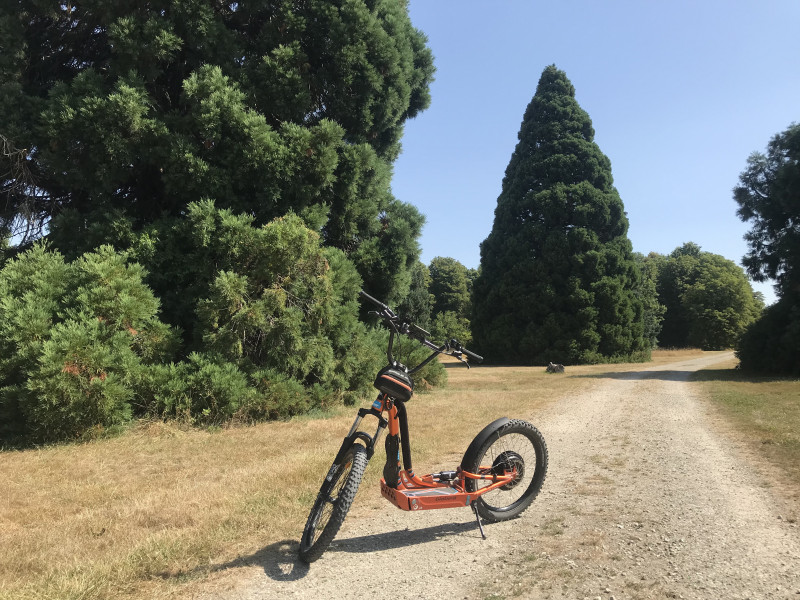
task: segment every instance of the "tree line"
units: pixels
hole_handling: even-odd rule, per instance
[[[405,122],[426,108],[435,67],[424,34],[411,25],[407,4],[393,0],[311,1],[303,2],[26,4],[0,7],[0,60],[0,438],[6,443],[72,439],[115,429],[135,417],[175,418],[200,424],[280,418],[364,396],[381,361],[385,333],[371,326],[356,294],[361,287],[410,315],[440,339],[458,337],[494,361],[530,364],[646,360],[654,343],[730,347],[747,327],[739,349],[743,365],[797,371],[797,330],[783,325],[800,322],[796,307],[797,127],[772,141],[767,155],[753,155],[735,193],[742,219],[755,221],[745,264],[751,276],[778,279],[781,297],[757,322],[761,307],[739,267],[688,243],[666,257],[633,253],[623,203],[613,184],[610,162],[596,145],[590,116],[576,103],[573,84],[554,65],[545,69],[523,119],[478,270],[443,256],[421,265],[418,239],[425,219],[417,208],[392,196],[390,181]],[[435,362],[419,376],[422,384],[443,382],[443,369]],[[778,351],[792,357],[781,362],[767,359]]]
[[[744,332],[758,319],[764,307],[763,294],[754,292],[744,270],[734,262],[719,255],[704,251],[696,244],[689,242],[677,248],[667,256],[652,252],[648,255],[632,254],[641,277],[636,294],[643,305],[643,335],[646,349],[661,348],[699,348],[705,350],[721,350],[735,348]],[[420,262],[416,268],[421,277],[412,279],[412,289],[401,310],[429,328],[437,339],[457,338],[464,343],[472,343],[472,288],[480,270],[469,269],[454,258],[436,256],[428,267]],[[531,364],[547,364],[540,358],[534,361],[519,355],[504,362]],[[570,360],[554,348],[543,352],[554,359]],[[525,310],[538,310],[534,304]],[[614,355],[599,360],[614,360]]]

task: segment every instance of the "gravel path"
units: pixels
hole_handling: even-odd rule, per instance
[[[309,568],[296,561],[296,541],[265,549],[244,580],[226,590],[216,589],[210,597],[258,600],[291,598],[330,599],[366,597],[387,598],[583,598],[800,599],[800,529],[793,518],[788,518],[757,468],[753,468],[741,449],[721,435],[713,413],[696,397],[688,378],[693,371],[730,358],[730,354],[718,354],[662,366],[599,376],[595,385],[577,397],[564,398],[538,414],[526,416],[543,432],[550,451],[550,470],[541,495],[520,519],[486,526],[488,540],[482,540],[470,510],[448,510],[411,513],[395,510],[377,512],[355,506],[328,552]]]

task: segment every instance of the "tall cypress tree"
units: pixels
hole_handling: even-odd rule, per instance
[[[564,72],[551,65],[544,70],[535,94],[526,110],[518,136],[519,141],[507,168],[495,213],[493,229],[481,246],[481,272],[474,284],[473,334],[477,347],[492,361],[526,364],[594,362],[647,356],[649,346],[644,336],[643,307],[636,293],[641,278],[627,237],[628,223],[620,197],[613,184],[610,161],[594,142],[594,130],[588,114],[577,104],[574,88]]]

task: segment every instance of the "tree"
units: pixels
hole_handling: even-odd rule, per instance
[[[656,348],[662,329],[662,325],[666,308],[659,301],[657,286],[659,262],[659,255],[652,253],[646,257],[636,252],[634,255],[642,275],[642,280],[637,293],[643,305],[644,321],[644,335],[651,348]]]
[[[430,268],[431,282],[430,291],[433,299],[431,332],[436,341],[443,341],[455,338],[465,345],[469,345],[472,340],[471,328],[469,318],[471,310],[471,289],[470,272],[465,266],[455,259],[447,257],[436,257],[431,261]]]
[[[0,44],[5,50],[0,61],[0,133],[8,144],[3,166],[13,158],[25,168],[2,168],[0,232],[21,218],[34,225],[49,224],[56,246],[72,257],[108,241],[117,244],[119,228],[137,231],[166,216],[180,218],[189,202],[212,198],[218,207],[253,215],[257,226],[293,211],[355,262],[370,291],[386,299],[401,299],[409,284],[409,271],[419,255],[417,240],[423,220],[416,209],[392,197],[389,187],[391,164],[397,155],[404,122],[428,106],[433,67],[425,36],[411,26],[406,2],[390,0],[200,3],[174,2],[121,3],[104,0],[91,3],[5,3],[0,10]]]
[[[737,213],[743,222],[752,221],[752,228],[745,236],[750,252],[744,257],[743,262],[750,276],[757,281],[776,280],[778,295],[791,294],[800,297],[800,210],[800,124],[792,124],[787,130],[773,137],[768,145],[767,154],[754,153],[748,158],[746,170],[740,174],[740,183],[734,190],[734,198],[739,206]]]
[[[742,260],[748,272],[756,281],[775,280],[778,301],[764,311],[763,315],[743,336],[737,351],[743,369],[763,372],[796,375],[800,374],[800,227],[800,124],[792,124],[784,131],[773,137],[768,145],[766,154],[754,153],[748,158],[747,167],[740,175],[739,185],[733,190],[734,198],[739,206],[737,214],[745,222],[752,221],[752,228],[745,236],[750,251]]]
[[[694,282],[694,274],[700,259],[701,249],[697,244],[690,242],[676,249],[668,256],[657,255],[654,259],[656,265],[657,275],[656,283],[659,301],[665,307],[665,312],[660,335],[658,339],[659,345],[667,348],[688,346],[690,324],[688,311],[683,302],[683,292]]]
[[[431,279],[430,291],[434,298],[432,310],[434,315],[448,311],[453,312],[462,317],[468,316],[470,303],[468,270],[458,261],[452,258],[436,257],[431,262],[429,267]]]
[[[430,292],[431,278],[429,269],[426,265],[418,261],[411,272],[411,282],[409,292],[403,301],[398,307],[399,313],[409,319],[414,323],[425,329],[430,326],[433,300]]]
[[[522,121],[518,143],[507,168],[497,203],[492,231],[481,246],[481,270],[474,284],[473,334],[479,350],[493,361],[545,364],[550,360],[564,363],[591,362],[623,358],[644,358],[649,352],[644,333],[643,306],[637,294],[641,279],[627,235],[628,224],[622,201],[613,185],[610,162],[593,141],[594,131],[589,116],[575,101],[575,89],[562,71],[550,65],[544,71]]]
[[[438,342],[448,341],[452,339],[456,339],[462,344],[466,346],[471,346],[472,339],[471,326],[469,319],[454,311],[446,311],[436,314],[431,327],[431,332],[434,339]]]
[[[742,334],[759,316],[763,308],[763,303],[754,292],[742,268],[722,256],[702,251],[698,244],[688,243],[676,249],[667,257],[656,257],[658,298],[666,309],[659,344],[664,347],[697,347],[707,350],[720,350],[734,347]]]

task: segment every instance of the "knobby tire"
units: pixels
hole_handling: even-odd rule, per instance
[[[339,530],[354,499],[368,462],[367,450],[361,444],[353,444],[345,454],[331,480],[326,479],[323,483],[314,505],[309,515],[301,540],[299,552],[300,559],[307,563],[317,560],[327,549]]]
[[[518,477],[509,484],[486,493],[474,502],[480,516],[487,522],[497,522],[515,518],[528,508],[538,494],[543,484],[548,469],[548,457],[546,444],[542,435],[532,424],[519,420],[511,420],[497,427],[482,446],[474,452],[464,456],[463,463],[467,470],[476,474],[480,473],[489,474],[493,466],[498,473],[504,468],[517,467]],[[473,492],[492,484],[491,480],[477,480],[467,479],[465,485],[467,492]]]

